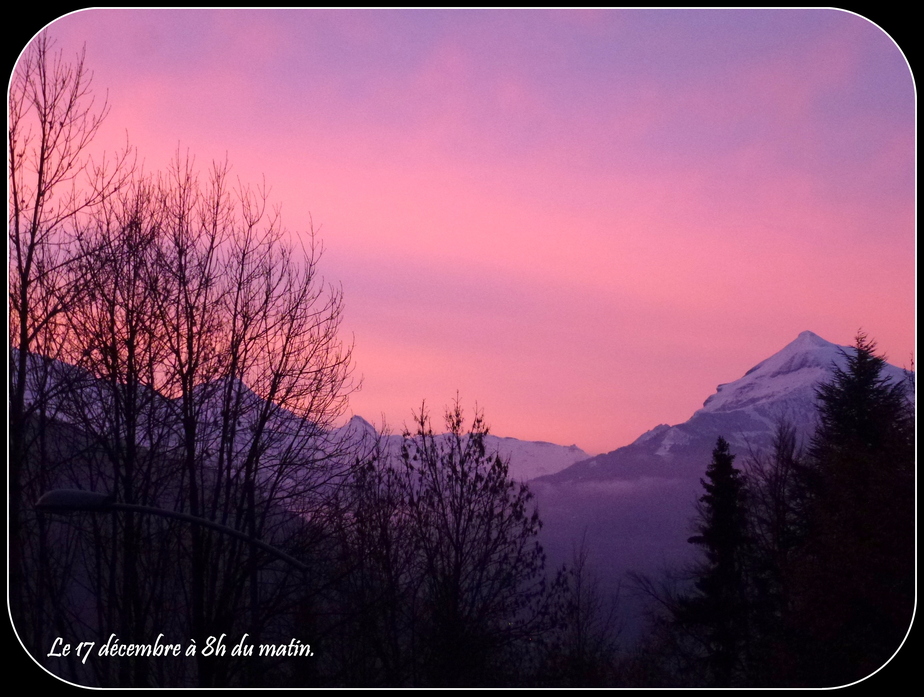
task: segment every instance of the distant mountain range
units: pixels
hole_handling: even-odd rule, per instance
[[[807,330],[780,351],[754,366],[736,381],[721,385],[686,422],[675,425],[659,424],[628,445],[593,458],[575,445],[567,446],[488,435],[487,447],[509,461],[510,476],[521,481],[535,480],[536,486],[559,487],[567,484],[637,480],[641,478],[688,479],[698,480],[718,435],[724,436],[739,456],[769,446],[776,422],[785,418],[799,427],[802,437],[809,437],[815,426],[815,387],[830,376],[833,365],[843,366],[851,349],[827,341]],[[57,361],[47,362],[37,358],[29,377],[37,377],[41,364],[51,371],[51,414],[65,422],[79,420],[69,413],[76,405],[82,418],[105,419],[110,386],[104,381],[96,380],[80,369]],[[299,425],[298,417],[283,410],[275,410],[269,428],[289,437],[282,440],[322,436],[331,443],[371,443],[377,435],[375,428],[361,416],[355,416],[345,425],[326,433]],[[262,400],[243,384],[225,385],[226,380],[196,388],[209,393],[201,404],[205,410],[203,425],[211,424],[212,411],[220,408],[218,393],[231,388],[248,406],[244,413],[259,413]],[[148,390],[151,410],[170,409],[170,400]],[[895,381],[904,379],[904,371],[887,363],[885,373]],[[388,435],[385,442],[400,445],[401,435]],[[66,390],[72,397],[57,406],[57,397]],[[32,389],[28,389],[27,402],[35,399]]]
[[[655,426],[632,443],[608,453],[592,457],[577,447],[488,436],[487,446],[508,460],[512,478],[530,482],[544,523],[542,539],[553,565],[570,559],[577,540],[585,539],[591,567],[595,567],[604,589],[615,591],[627,570],[657,573],[659,568],[681,564],[692,553],[687,541],[695,502],[702,492],[700,483],[718,435],[728,440],[739,464],[750,454],[769,446],[777,422],[784,418],[796,425],[805,443],[816,427],[816,386],[831,377],[834,365],[843,367],[852,349],[829,342],[807,330],[780,351],[757,364],[737,380],[721,385],[685,423]],[[110,385],[74,366],[36,358],[29,377],[31,383],[48,369],[51,377],[49,416],[76,425],[109,419]],[[335,452],[344,444],[370,445],[378,436],[374,427],[358,415],[334,431],[323,431],[285,410],[274,409],[266,426],[274,432],[265,445],[281,458],[298,451],[305,438],[319,439]],[[232,389],[247,406],[238,425],[248,429],[249,419],[267,404],[242,384],[221,382],[204,386],[202,438],[207,439],[219,429],[220,401],[213,401],[223,389]],[[146,409],[152,413],[177,409],[172,401],[148,389]],[[896,382],[905,379],[905,371],[887,364],[886,375]],[[389,434],[384,441],[396,452],[402,436]],[[30,383],[26,399],[31,402],[36,396]],[[66,392],[71,398],[58,400]]]
[[[545,475],[553,474],[590,457],[587,453],[575,445],[563,446],[541,441],[524,441],[513,438],[500,437],[489,434],[485,440],[486,449],[488,453],[496,452],[509,463],[509,475],[514,479],[524,482]],[[371,444],[377,435],[376,428],[360,416],[354,416],[348,423],[337,431],[339,438]],[[385,443],[394,453],[398,452],[402,439],[402,435],[385,435]]]
[[[754,366],[740,379],[721,385],[687,421],[676,425],[660,424],[625,446],[593,458],[575,445],[563,446],[541,441],[528,441],[488,435],[488,451],[496,451],[509,462],[511,476],[521,481],[535,480],[537,486],[554,487],[577,483],[631,481],[642,478],[687,479],[699,480],[717,436],[725,437],[739,456],[769,446],[776,423],[783,418],[795,423],[803,437],[809,437],[815,426],[815,387],[832,374],[832,365],[844,366],[850,347],[838,346],[806,330],[782,350]],[[95,412],[95,419],[106,419],[109,386],[75,367],[51,360],[52,414],[64,421],[77,421],[70,413],[76,403],[83,418]],[[348,423],[323,435],[333,443],[353,442],[371,443],[377,435],[375,428],[361,416],[354,416]],[[316,428],[298,427],[299,418],[282,410],[274,413],[272,428],[296,438],[322,435]],[[243,384],[231,386],[249,406],[247,412],[259,412],[262,400]],[[196,388],[210,393],[202,405],[210,415],[212,398],[224,389],[224,381]],[[150,409],[169,409],[170,401],[150,391]],[[885,373],[895,381],[904,379],[904,371],[887,363]],[[65,386],[71,397],[56,408],[54,404]],[[39,365],[50,366],[36,357],[30,377],[37,376]],[[389,444],[400,445],[401,435],[385,436]],[[34,392],[29,388],[26,401],[34,399]],[[203,424],[211,423],[207,415]]]
[[[722,384],[686,422],[675,425],[661,424],[643,434],[632,443],[608,453],[591,457],[575,445],[563,446],[545,442],[524,441],[488,435],[487,446],[509,461],[510,476],[521,481],[533,481],[539,487],[558,487],[571,483],[635,481],[641,478],[689,479],[698,484],[718,436],[723,436],[740,456],[763,450],[770,445],[776,424],[783,418],[795,425],[803,439],[809,438],[815,427],[815,387],[832,375],[832,366],[845,367],[846,356],[854,349],[831,343],[809,331],[804,331],[780,351],[757,364],[736,381]],[[375,428],[362,417],[356,416],[338,431],[340,439],[359,440],[375,438]],[[904,371],[887,363],[885,374],[895,381],[904,379]],[[401,435],[385,437],[393,445],[400,444]]]
[[[27,404],[34,403],[41,388],[48,397],[44,406],[48,417],[79,427],[90,422],[99,428],[111,418],[112,385],[108,381],[95,378],[82,368],[59,361],[30,356],[25,400]],[[351,452],[355,454],[365,453],[379,435],[374,426],[360,416],[353,416],[345,425],[326,431],[312,425],[285,409],[271,408],[268,412],[264,438],[265,444],[276,456],[301,449],[300,441],[314,438],[314,446],[332,452]],[[541,441],[524,441],[489,434],[486,439],[487,452],[496,452],[509,463],[509,475],[520,482],[555,473],[589,457],[587,453],[575,445],[563,446]],[[234,399],[239,413],[238,426],[246,431],[254,427],[252,423],[268,405],[240,380],[220,379],[195,387],[200,420],[199,439],[204,442],[217,438],[222,427],[221,411],[224,399]],[[143,387],[142,408],[146,415],[179,416],[179,403]],[[384,443],[396,456],[399,451],[402,435],[384,435]],[[249,448],[249,441],[243,438],[239,447]],[[13,348],[13,359],[18,353]]]

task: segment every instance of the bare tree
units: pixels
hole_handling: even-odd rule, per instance
[[[346,469],[336,444],[328,439],[329,428],[343,409],[351,384],[351,351],[337,337],[342,309],[342,293],[324,284],[318,274],[319,248],[310,232],[307,247],[288,243],[277,212],[267,212],[265,193],[229,188],[227,166],[214,166],[205,185],[200,184],[190,162],[176,161],[162,188],[164,234],[159,262],[163,279],[157,317],[166,346],[165,391],[174,397],[175,421],[180,425],[177,456],[183,464],[183,507],[193,515],[219,521],[258,538],[277,539],[277,532],[286,526],[282,509],[309,519],[320,510]],[[237,595],[246,587],[251,614],[265,605],[259,597],[261,561],[255,551],[194,529],[191,533],[193,635],[205,637],[216,627],[231,626],[244,599]],[[215,680],[209,661],[200,661],[200,678],[205,685]],[[249,632],[257,635],[266,619],[252,616]]]
[[[597,575],[589,565],[586,532],[580,543],[575,545],[572,551],[572,559],[567,571],[567,603],[560,637],[551,646],[544,671],[550,684],[566,687],[597,687],[612,686],[615,680],[615,667],[620,629],[618,619],[618,595],[608,598],[601,592]]]
[[[486,448],[487,425],[477,413],[468,428],[458,399],[446,412],[446,434],[434,434],[425,406],[415,416],[414,426],[399,441],[380,437],[372,454],[359,460],[339,498],[337,552],[332,585],[323,607],[332,619],[323,628],[326,646],[335,647],[336,656],[325,664],[325,678],[334,685],[395,686],[438,686],[515,685],[526,676],[538,675],[537,665],[546,655],[543,649],[565,617],[567,579],[562,571],[553,579],[547,578],[544,553],[536,537],[542,524],[527,486],[509,479],[507,462]]]
[[[92,447],[92,457],[82,459],[69,473],[72,486],[106,492],[120,502],[160,507],[176,496],[178,466],[169,452],[174,436],[162,387],[162,364],[165,353],[154,318],[161,280],[157,268],[157,244],[161,229],[155,182],[139,174],[128,185],[94,209],[81,231],[75,267],[84,281],[82,295],[66,314],[72,336],[63,355],[78,368],[82,385],[64,381],[67,392],[60,401],[67,421],[76,425]],[[87,575],[96,597],[109,599],[102,608],[100,623],[118,633],[122,640],[142,642],[175,624],[161,599],[168,592],[162,571],[165,560],[176,556],[176,540],[171,525],[147,516],[124,514],[90,521],[86,539],[93,540],[96,551]],[[96,665],[101,684],[147,684],[150,665],[145,660]]]
[[[87,151],[108,111],[106,104],[96,105],[90,88],[91,78],[80,54],[73,64],[52,50],[52,41],[42,32],[25,51],[13,74],[9,95],[8,130],[9,328],[10,353],[9,518],[11,603],[15,612],[26,611],[25,597],[32,595],[30,585],[48,577],[45,573],[24,574],[24,526],[33,524],[22,504],[38,493],[30,487],[48,482],[47,421],[51,417],[50,374],[67,339],[64,315],[81,291],[83,278],[73,270],[74,246],[82,219],[122,186],[133,169],[128,148],[112,160],[93,161]],[[28,645],[30,629],[37,627],[35,619],[22,625]],[[44,530],[38,522],[40,535],[27,537],[44,541]]]
[[[809,530],[809,512],[812,499],[814,471],[808,462],[795,423],[782,417],[775,423],[771,447],[766,451],[751,451],[744,468],[748,503],[748,537],[750,541],[746,559],[747,592],[749,599],[749,637],[747,663],[750,683],[757,685],[786,684],[784,657],[792,640],[787,634],[793,616],[791,582],[793,561]]]
[[[215,164],[203,180],[191,159],[177,156],[170,168],[156,177],[138,177],[89,221],[79,242],[88,250],[77,265],[88,279],[79,302],[66,313],[73,333],[68,356],[91,376],[86,386],[70,394],[71,416],[94,441],[97,458],[81,475],[120,500],[185,512],[282,547],[312,548],[307,530],[317,537],[321,524],[316,520],[348,467],[341,443],[329,435],[352,387],[350,347],[337,338],[343,295],[318,277],[319,248],[311,231],[305,246],[290,243],[276,211],[268,212],[265,192],[230,187],[227,164]],[[122,513],[92,531],[98,547],[87,570],[99,602],[117,592],[119,601],[106,603],[100,624],[120,628],[125,635],[152,633],[171,606],[174,621],[202,647],[209,636],[248,633],[254,642],[276,631],[300,591],[290,572],[255,546],[195,526],[180,532],[161,523]],[[253,680],[261,661],[220,662],[198,653],[192,679],[200,685],[230,684],[245,669]],[[122,684],[147,684],[151,668],[141,661],[115,678]],[[175,577],[166,581],[157,566],[170,557]],[[171,591],[188,599],[179,605],[165,598]]]
[[[407,506],[407,483],[401,470],[395,467],[393,443],[387,435],[379,434],[370,440],[369,452],[359,454],[346,486],[339,491],[336,511],[332,517],[336,532],[336,556],[330,575],[332,582],[330,592],[325,594],[324,607],[329,608],[328,621],[313,628],[326,646],[323,677],[329,684],[343,686],[397,686],[414,684],[419,651],[417,634],[421,611],[421,593],[423,581],[414,531]]]
[[[415,535],[423,581],[424,620],[419,624],[423,659],[421,683],[435,685],[474,685],[504,681],[503,666],[530,645],[535,645],[557,623],[556,594],[551,593],[545,572],[545,553],[536,539],[542,524],[527,486],[510,480],[507,463],[496,453],[488,452],[484,441],[489,430],[479,412],[466,431],[463,411],[457,400],[445,413],[446,435],[435,437],[424,407],[416,416],[415,431],[406,433],[401,458],[408,493],[406,506]]]
[[[204,178],[190,159],[178,156],[167,172],[146,176],[135,170],[128,149],[112,159],[93,160],[88,152],[109,108],[94,101],[82,55],[69,64],[43,33],[26,51],[13,77],[9,105],[10,515],[11,603],[23,641],[40,657],[49,632],[119,634],[124,640],[145,639],[167,626],[199,641],[230,629],[256,637],[291,634],[291,614],[311,583],[243,541],[122,511],[109,517],[60,519],[33,515],[31,504],[48,488],[65,485],[103,491],[124,502],[156,506],[201,517],[304,555],[312,552],[324,530],[320,520],[348,467],[342,444],[329,436],[353,386],[351,348],[338,338],[343,293],[322,280],[318,266],[322,249],[312,229],[294,243],[264,191],[231,185],[228,164],[216,164]],[[242,664],[176,663],[172,673],[151,660],[72,665],[72,676],[102,684],[225,684],[241,678]],[[245,663],[254,679],[260,661]]]

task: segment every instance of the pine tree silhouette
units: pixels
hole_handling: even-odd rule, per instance
[[[740,472],[733,465],[735,459],[726,440],[720,436],[713,451],[713,458],[706,471],[706,479],[701,480],[705,493],[700,499],[699,513],[696,527],[698,534],[689,538],[689,542],[703,547],[705,560],[699,567],[695,584],[698,593],[686,598],[682,604],[679,620],[697,635],[705,652],[703,656],[710,682],[717,686],[732,685],[742,643],[745,637],[744,591],[742,557],[746,537],[744,499],[744,483]]]
[[[805,681],[826,686],[842,685],[865,677],[887,662],[903,640],[912,618],[914,591],[914,412],[907,383],[891,381],[884,373],[885,359],[877,354],[875,342],[859,332],[854,351],[846,353],[846,368],[835,368],[833,378],[817,389],[820,423],[810,449],[820,486],[811,510],[810,530],[795,578],[801,633],[811,638],[810,650],[801,652]]]

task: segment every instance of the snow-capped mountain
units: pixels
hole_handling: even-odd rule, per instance
[[[575,445],[563,446],[541,441],[523,441],[508,437],[500,437],[490,434],[485,439],[487,452],[496,452],[509,464],[509,476],[514,479],[523,482],[539,477],[553,474],[589,457],[587,453]],[[350,421],[338,430],[336,438],[363,444],[367,448],[374,444],[377,433],[375,427],[360,416],[353,416]],[[393,434],[384,436],[387,445],[395,455],[399,452],[402,436]]]
[[[809,331],[804,331],[782,350],[757,364],[736,381],[722,384],[686,422],[672,426],[662,424],[645,433],[629,445],[584,461],[555,475],[551,481],[559,482],[652,476],[681,476],[685,473],[700,475],[718,436],[723,436],[735,452],[741,455],[762,450],[770,445],[776,424],[783,418],[795,425],[803,439],[809,438],[815,426],[815,388],[832,375],[832,366],[845,367],[847,355],[855,349],[834,344]],[[884,375],[897,382],[905,378],[904,371],[886,363]]]
[[[658,575],[664,567],[678,568],[693,553],[687,541],[696,500],[702,495],[701,481],[719,435],[728,441],[740,467],[749,455],[769,445],[778,419],[784,418],[795,424],[806,444],[816,424],[816,385],[832,377],[832,365],[845,367],[846,357],[854,349],[833,344],[806,330],[779,352],[758,363],[737,380],[721,385],[684,424],[656,426],[627,446],[577,463],[551,476],[541,477],[531,482],[545,526],[541,537],[551,559],[557,563],[569,560],[576,540],[585,539],[590,561],[607,590],[615,592],[628,570]],[[884,374],[896,382],[905,379],[905,371],[888,364]],[[622,596],[627,617],[640,611],[632,599]],[[638,629],[637,617],[626,621]]]
[[[496,449],[500,456],[509,461],[509,473],[512,478],[521,481],[528,481],[538,477],[550,475],[588,458],[588,454],[575,445],[563,446],[541,441],[522,441],[512,438],[489,435],[485,441],[490,450]]]

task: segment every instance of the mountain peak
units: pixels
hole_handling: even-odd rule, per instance
[[[353,415],[348,422],[337,430],[347,437],[358,438],[362,440],[368,438],[375,438],[378,432],[373,425],[362,417],[358,415]]]
[[[776,374],[783,372],[791,372],[810,365],[829,368],[832,360],[836,361],[841,352],[849,350],[849,347],[836,345],[809,331],[803,331],[791,342],[777,352],[748,370],[744,376],[748,376],[759,371],[764,372],[770,371]]]
[[[826,340],[813,332],[807,330],[802,332],[789,344],[780,351],[780,353],[790,351],[801,351],[810,350],[822,347],[830,347],[847,348],[841,347]]]
[[[811,331],[803,331],[781,350],[756,365],[746,372],[743,377],[733,382],[719,385],[716,392],[705,401],[704,409],[713,412],[740,409],[761,402],[775,401],[791,393],[813,394],[815,385],[827,375],[832,366],[842,362],[844,353],[848,348],[829,342]]]
[[[805,330],[799,334],[796,340],[791,345],[799,342],[805,344],[809,344],[821,346],[831,344],[816,334],[808,330]]]

